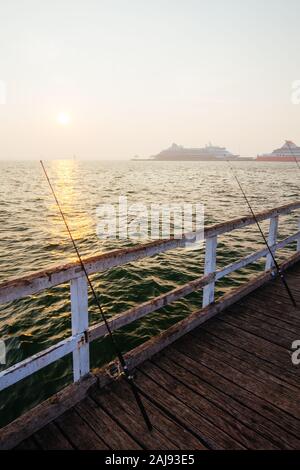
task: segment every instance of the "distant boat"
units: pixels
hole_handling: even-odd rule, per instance
[[[300,147],[295,144],[291,141],[286,140],[284,145],[270,153],[258,155],[256,159],[258,161],[268,161],[285,162],[300,161]]]
[[[211,143],[203,148],[184,148],[183,146],[173,143],[170,147],[162,151],[158,154],[142,160],[163,161],[210,161],[233,160],[251,160],[247,158],[241,158],[237,155],[232,154],[224,147],[213,146]]]

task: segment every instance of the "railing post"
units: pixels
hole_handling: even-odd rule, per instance
[[[272,252],[274,256],[275,254],[275,247],[273,250],[272,248],[276,243],[277,239],[278,225],[278,215],[271,218],[270,217],[270,222],[268,238],[268,244]],[[270,253],[269,253],[266,258],[265,269],[266,271],[274,267],[274,263]]]
[[[300,236],[297,240],[297,251],[300,251]],[[300,218],[298,221],[298,228],[300,231]]]
[[[204,275],[210,274],[215,272],[216,268],[216,258],[217,240],[217,236],[213,236],[206,239],[205,265],[204,270]],[[203,288],[203,307],[205,307],[213,302],[214,300],[215,281],[212,282]]]
[[[71,280],[71,301],[72,323],[72,334],[84,334],[89,325],[88,310],[88,289],[87,282],[85,277],[79,277],[81,278]],[[73,372],[74,382],[78,381],[82,377],[90,372],[89,349],[89,344],[85,342],[78,344],[77,349],[73,353]]]

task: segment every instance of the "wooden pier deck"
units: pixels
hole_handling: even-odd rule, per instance
[[[89,392],[88,396],[18,445],[16,449],[163,449],[300,449],[300,366],[293,365],[291,359],[291,344],[300,337],[300,308],[293,308],[278,278],[262,286],[229,307],[224,311],[204,323],[138,366],[136,372],[136,382],[142,393],[144,402],[154,426],[151,434],[146,429],[127,384],[121,379],[101,389],[94,385]],[[300,306],[300,262],[287,271],[286,276],[295,297]]]

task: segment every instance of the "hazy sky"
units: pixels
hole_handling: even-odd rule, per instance
[[[3,82],[6,87],[6,102],[0,105],[0,159],[77,156],[91,159],[130,158],[136,154],[147,156],[158,152],[173,142],[187,146],[202,146],[211,141],[241,155],[250,156],[274,149],[286,139],[295,140],[300,146],[300,106],[291,103],[291,89],[293,81],[300,80],[300,0],[22,0],[0,0],[0,76],[3,102]]]

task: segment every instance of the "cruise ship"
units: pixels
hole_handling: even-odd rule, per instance
[[[286,140],[283,146],[275,150],[271,153],[266,154],[258,155],[256,159],[258,161],[268,161],[285,162],[300,161],[300,147],[293,143],[292,141]]]
[[[186,148],[180,145],[173,143],[170,147],[162,151],[158,154],[154,155],[146,160],[159,161],[208,161],[231,160],[246,160],[246,158],[241,158],[237,155],[232,154],[224,147],[220,147],[210,144],[202,148]]]

